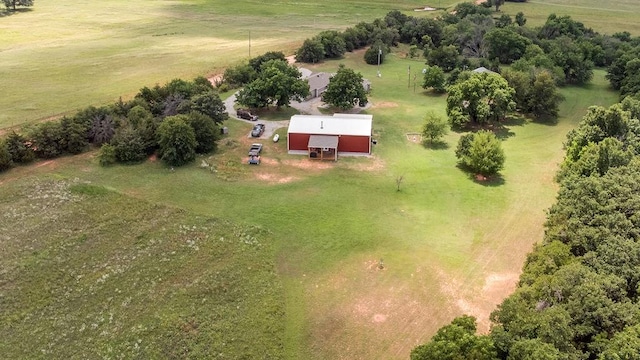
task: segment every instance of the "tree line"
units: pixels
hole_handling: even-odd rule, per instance
[[[179,166],[195,159],[195,153],[208,153],[216,150],[216,142],[221,136],[219,127],[228,116],[218,93],[205,77],[198,77],[191,81],[176,79],[162,86],[143,87],[131,101],[119,101],[111,105],[99,107],[90,106],[71,116],[65,116],[58,120],[50,121],[24,127],[20,132],[12,131],[0,141],[0,171],[8,169],[15,165],[28,163],[36,159],[50,159],[69,154],[78,154],[96,147],[100,147],[99,159],[102,165],[117,163],[136,163],[144,160],[152,154],[157,153],[159,158],[171,166]]]

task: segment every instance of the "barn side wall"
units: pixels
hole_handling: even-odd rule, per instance
[[[349,152],[370,153],[370,137],[366,136],[360,136],[342,135],[339,140],[338,147],[338,152]]]

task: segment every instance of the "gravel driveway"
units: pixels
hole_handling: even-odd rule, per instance
[[[313,98],[309,100],[301,102],[293,101],[289,105],[298,110],[300,114],[313,115],[323,115],[318,109],[325,105],[320,98]],[[284,127],[288,127],[289,120],[273,121],[259,119],[258,122],[265,124],[265,131],[259,139],[266,139],[271,137],[277,129]],[[235,93],[223,101],[230,118],[248,123],[254,124],[254,122],[236,117],[236,112],[234,108],[236,97],[236,93]],[[356,107],[349,111],[346,112],[350,113],[356,113],[371,106],[369,102],[364,108]],[[299,68],[304,78],[308,77],[312,73],[310,70],[303,68]]]

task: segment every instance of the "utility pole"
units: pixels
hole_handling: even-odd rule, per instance
[[[380,68],[381,53],[382,54],[381,48],[379,48],[378,55],[378,59],[377,72],[377,76],[380,77],[381,77]]]
[[[251,59],[251,33],[249,29],[249,59]]]
[[[410,68],[410,64],[408,67],[408,88],[410,88],[411,79],[410,75],[411,73]]]

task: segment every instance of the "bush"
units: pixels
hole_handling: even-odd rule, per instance
[[[101,166],[108,166],[116,163],[116,160],[115,147],[109,144],[103,144],[100,150],[100,152],[98,156],[99,162]]]
[[[30,136],[32,143],[32,147],[35,153],[38,158],[46,159],[58,157],[64,153],[66,149],[64,136],[61,124],[58,122],[53,121],[49,122],[45,122],[38,125],[31,131]]]
[[[9,169],[12,165],[12,160],[10,152],[9,152],[7,144],[5,140],[0,140],[0,172]]]
[[[130,126],[126,126],[119,129],[115,136],[114,136],[110,145],[114,148],[115,158],[118,162],[129,163],[133,163],[141,161],[146,158],[146,151],[144,142],[140,134]]]
[[[197,144],[195,149],[196,153],[202,154],[211,152],[216,149],[216,142],[220,136],[220,131],[211,117],[198,112],[193,112],[188,115],[188,122],[194,131]]]
[[[169,165],[174,166],[181,166],[195,159],[197,143],[195,133],[193,129],[188,123],[188,118],[182,114],[177,116],[167,117],[160,125],[157,132],[158,136],[159,150],[160,158]]]
[[[19,163],[24,164],[33,161],[35,158],[35,154],[32,148],[29,145],[31,144],[22,136],[14,131],[9,134],[5,140],[7,147],[12,159],[13,163]]]

